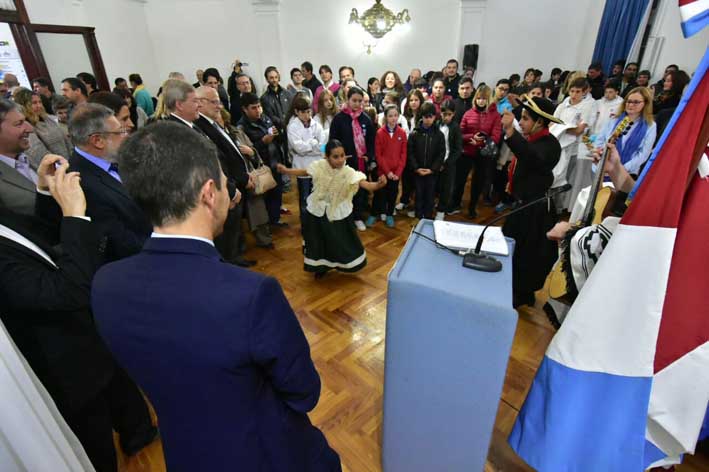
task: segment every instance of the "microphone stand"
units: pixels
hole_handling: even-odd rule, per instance
[[[523,205],[515,209],[510,212],[499,216],[490,221],[485,227],[478,238],[474,251],[464,254],[463,262],[463,266],[469,268],[480,271],[489,272],[499,272],[502,268],[502,263],[495,257],[481,252],[485,232],[491,225],[513,214],[544,201],[548,201],[552,198],[571,189],[571,184],[565,184],[564,186],[548,191],[546,195]]]

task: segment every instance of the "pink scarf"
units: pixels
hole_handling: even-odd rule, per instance
[[[358,160],[358,170],[364,173],[365,165],[364,157],[367,151],[365,138],[362,129],[361,125],[358,119],[362,112],[362,110],[354,112],[347,104],[340,110],[349,115],[352,119],[353,138]]]

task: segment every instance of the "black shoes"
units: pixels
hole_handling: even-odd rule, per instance
[[[231,262],[240,267],[244,267],[246,268],[255,266],[257,263],[257,261],[253,260],[246,259],[240,256],[231,261]]]

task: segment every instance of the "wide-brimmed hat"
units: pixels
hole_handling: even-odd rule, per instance
[[[564,124],[562,120],[554,116],[554,105],[548,99],[540,97],[530,97],[525,94],[521,96],[522,102],[522,106],[528,110],[552,122],[560,124]]]

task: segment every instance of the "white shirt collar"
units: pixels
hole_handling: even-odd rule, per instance
[[[194,127],[194,124],[190,122],[187,121],[174,113],[171,113],[171,117],[172,116],[178,119],[192,128]]]
[[[184,239],[188,239],[200,241],[210,244],[212,246],[214,246],[214,242],[211,240],[205,238],[189,235],[162,234],[160,233],[152,232],[151,238],[169,238]]]

